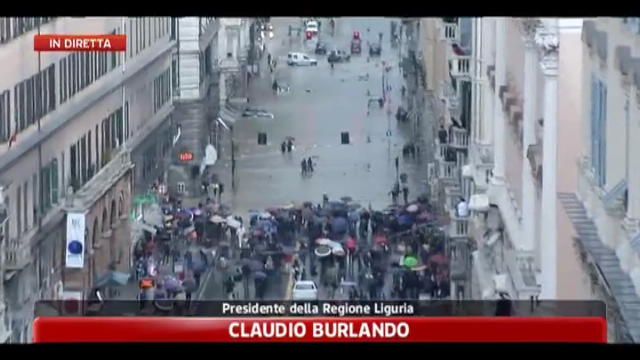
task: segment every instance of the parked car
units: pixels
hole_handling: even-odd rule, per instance
[[[273,119],[274,115],[271,113],[263,109],[251,108],[247,108],[243,111],[242,116],[244,117],[265,118],[269,118]]]
[[[319,29],[318,22],[316,21],[308,21],[305,28],[306,37],[307,39],[311,39],[316,36],[318,35]]]
[[[318,41],[315,48],[315,54],[320,55],[326,55],[327,53],[327,45],[326,43],[322,41]]]
[[[335,49],[330,52],[330,53],[328,57],[328,62],[340,63],[341,62],[346,62],[350,61],[350,57],[351,55],[347,53],[348,52],[341,50]]]
[[[370,43],[369,46],[369,56],[381,56],[381,51],[382,51],[380,43]]]
[[[299,281],[295,283],[292,294],[292,299],[295,301],[311,301],[318,300],[318,290],[316,285],[313,281],[307,280],[302,280],[304,281]]]
[[[311,58],[307,55],[302,53],[292,52],[290,52],[287,57],[287,64],[291,66],[317,66],[317,60],[313,58]]]

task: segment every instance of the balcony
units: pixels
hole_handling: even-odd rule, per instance
[[[451,43],[455,43],[459,42],[459,34],[458,27],[457,23],[449,23],[445,22],[442,24],[441,31],[441,40],[447,41]]]
[[[16,239],[8,240],[5,247],[5,266],[7,270],[14,271],[20,270],[24,268],[30,261],[31,256],[29,244]]]
[[[492,145],[473,143],[475,144],[470,145],[469,157],[472,167],[474,183],[477,190],[481,192],[486,191],[490,180],[493,167],[493,149]]]
[[[451,59],[449,60],[451,76],[458,78],[462,78],[466,79],[470,78],[471,74],[471,57],[465,55],[459,56],[461,55],[453,55]]]
[[[460,149],[464,149],[468,148],[469,144],[469,137],[467,129],[452,127],[450,134],[450,143],[449,145],[455,148]]]
[[[446,161],[448,146],[448,144],[443,144],[438,142],[437,145],[437,151],[436,156],[437,160],[442,161]]]
[[[458,168],[455,162],[452,162],[443,161],[439,162],[439,178],[445,180],[452,180],[457,179],[458,169]]]
[[[451,220],[449,228],[449,237],[453,239],[468,238],[469,236],[469,226],[470,218],[469,216],[465,217],[458,217],[456,213],[455,209],[450,209],[450,220]]]

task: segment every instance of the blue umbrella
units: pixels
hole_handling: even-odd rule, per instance
[[[407,215],[403,215],[398,218],[399,225],[412,225],[414,222],[413,218],[411,216]]]
[[[348,228],[348,223],[346,219],[342,217],[338,217],[333,220],[332,227],[332,231],[335,233],[342,233],[347,232]]]

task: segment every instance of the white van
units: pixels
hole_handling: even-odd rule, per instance
[[[291,66],[317,66],[318,63],[316,59],[312,58],[307,55],[302,53],[290,52],[288,55],[287,60],[287,64]]]

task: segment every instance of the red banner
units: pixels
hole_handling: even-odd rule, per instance
[[[605,318],[510,318],[506,317],[450,318],[235,318],[158,318],[154,317],[108,318],[37,318],[34,327],[34,341],[39,343],[112,342],[325,342],[542,342],[601,343],[607,342],[607,327]]]
[[[53,52],[57,51],[70,52],[121,52],[126,51],[127,41],[126,35],[35,35],[34,40],[34,51]]]

